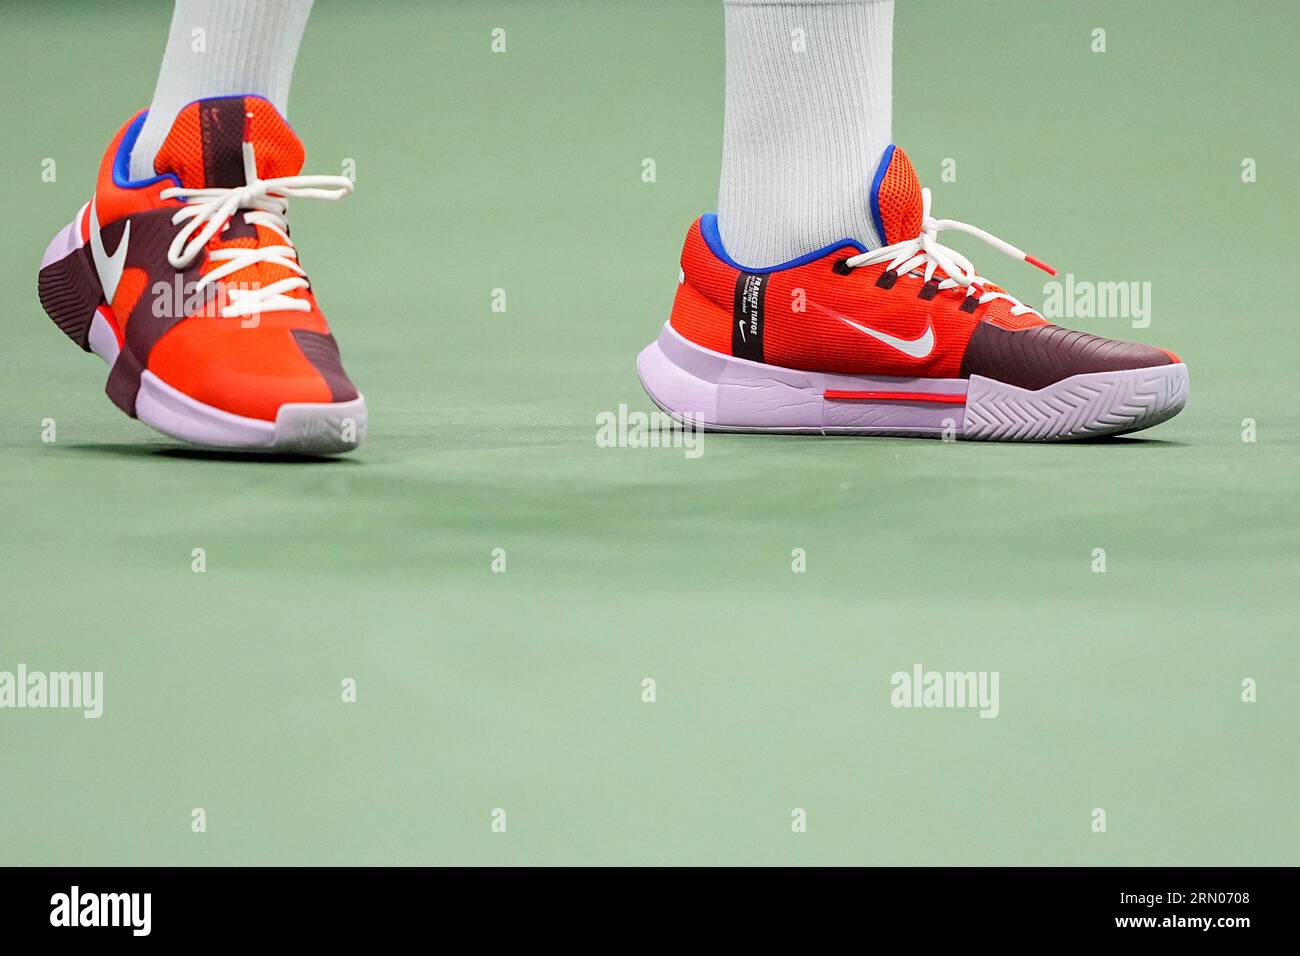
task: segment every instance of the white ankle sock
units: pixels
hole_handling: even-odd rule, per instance
[[[267,98],[283,116],[286,112],[292,73],[313,0],[176,0],[168,41],[150,111],[132,152],[130,166],[132,180],[154,177],[154,160],[179,112],[187,104],[201,98],[251,93]]]
[[[870,217],[869,201],[871,180],[885,147],[891,142],[893,0],[725,0],[726,65],[725,129],[717,223],[726,249],[736,262],[758,268],[779,264],[841,239],[854,238],[874,248],[883,244]]]

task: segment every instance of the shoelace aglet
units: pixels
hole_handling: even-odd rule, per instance
[[[1024,259],[1026,262],[1042,270],[1052,276],[1058,275],[1058,271],[1055,268],[1033,256],[1025,254]]]

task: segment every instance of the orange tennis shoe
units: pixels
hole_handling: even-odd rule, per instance
[[[132,182],[129,177],[129,155],[147,115],[142,111],[117,133],[102,162],[94,197],[51,242],[42,261],[37,287],[43,307],[59,327],[82,349],[93,352],[110,364],[106,393],[123,411],[171,437],[209,448],[312,454],[344,453],[356,447],[366,430],[366,403],[345,374],[336,344],[298,259],[285,217],[289,198],[339,199],[351,192],[352,183],[342,176],[301,176],[304,147],[269,101],[248,95],[197,100],[179,114],[155,161],[156,178]]]
[[[1044,263],[976,227],[930,216],[930,198],[903,151],[891,145],[885,152],[871,186],[871,214],[883,246],[872,250],[850,238],[772,268],[748,268],[730,259],[721,241],[716,217],[706,214],[692,225],[686,238],[675,302],[662,334],[638,356],[638,375],[654,403],[678,419],[715,430],[1040,441],[1129,433],[1168,420],[1185,406],[1188,384],[1187,367],[1171,352],[1058,327],[996,285],[977,275],[969,259],[938,241],[938,233],[950,229],[974,235],[1005,254],[1056,273]]]

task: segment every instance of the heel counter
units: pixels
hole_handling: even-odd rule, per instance
[[[670,316],[669,323],[681,336],[698,345],[726,355],[731,354],[731,314],[716,304],[687,281],[679,283]]]

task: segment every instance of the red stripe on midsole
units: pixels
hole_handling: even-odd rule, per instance
[[[907,392],[827,390],[822,397],[828,400],[850,400],[909,401],[954,404],[966,404],[966,394]]]

